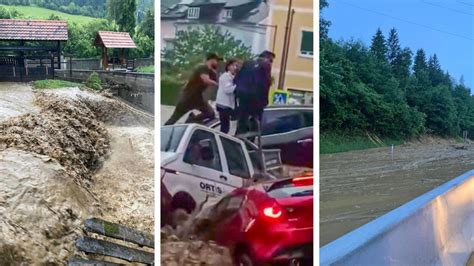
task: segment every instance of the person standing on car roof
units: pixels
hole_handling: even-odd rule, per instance
[[[165,124],[166,125],[170,125],[174,124],[185,114],[190,111],[195,109],[200,111],[201,113],[197,115],[191,113],[186,122],[196,122],[214,118],[215,116],[213,109],[204,99],[203,94],[207,87],[212,86],[217,86],[217,70],[219,62],[223,59],[214,53],[212,53],[207,55],[205,64],[197,67],[184,87],[181,94],[173,114]]]
[[[238,106],[238,122],[236,135],[244,135],[249,132],[258,130],[256,123],[261,121],[262,114],[264,109],[268,104],[268,96],[270,87],[272,83],[271,69],[275,54],[269,51],[263,51],[256,60],[246,61],[236,76],[234,82],[236,85],[236,95]]]
[[[225,133],[229,133],[230,124],[230,120],[231,116],[234,111],[235,107],[235,97],[234,93],[236,85],[234,83],[234,78],[237,73],[238,69],[238,59],[229,59],[225,66],[225,72],[220,76],[219,81],[219,85],[217,93],[216,102],[216,108],[219,114],[221,132]]]

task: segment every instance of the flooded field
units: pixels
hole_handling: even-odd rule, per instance
[[[77,88],[35,91],[26,83],[0,83],[0,180],[0,265],[61,265],[74,255],[84,256],[77,252],[74,243],[78,236],[82,234],[82,224],[85,218],[97,217],[153,233],[153,174],[154,170],[153,133],[153,119],[131,109],[123,103],[105,95]]]
[[[326,155],[322,155],[320,163],[321,170],[320,197],[320,245],[324,245],[352,230],[394,209],[428,191],[452,179],[469,170],[474,169],[474,144],[458,144],[445,140],[426,137],[418,142],[395,147],[392,155],[390,148],[381,148]]]

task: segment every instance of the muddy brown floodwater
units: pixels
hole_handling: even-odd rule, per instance
[[[85,255],[75,249],[74,242],[82,234],[83,220],[90,217],[96,217],[127,225],[149,233],[153,233],[153,175],[154,169],[153,118],[107,95],[84,89],[75,88],[35,91],[26,83],[0,83],[0,265],[64,265],[68,258]]]
[[[320,161],[321,172],[320,195],[320,242],[322,246],[374,219],[398,207],[424,193],[452,179],[469,170],[474,169],[474,144],[457,144],[450,141],[428,137],[424,137],[421,141],[394,147],[393,157],[390,147],[348,152],[321,156]]]
[[[39,108],[34,105],[34,95],[31,87],[25,85],[20,83],[7,82],[3,82],[0,86],[0,121],[3,121],[9,118],[21,115],[28,113],[38,112]]]

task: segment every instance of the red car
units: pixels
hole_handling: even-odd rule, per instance
[[[290,179],[286,179],[259,184],[249,187],[237,189],[222,199],[212,210],[218,220],[214,229],[215,240],[219,244],[229,247],[234,257],[236,265],[264,265],[268,264],[299,265],[312,265],[313,245],[313,174]]]

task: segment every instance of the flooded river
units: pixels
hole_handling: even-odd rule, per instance
[[[0,265],[62,265],[73,256],[83,256],[74,246],[75,241],[82,232],[83,220],[92,216],[127,225],[149,233],[153,233],[153,174],[154,170],[153,119],[133,110],[122,102],[92,91],[75,88],[33,91],[30,85],[23,83],[0,83]]]
[[[38,112],[39,108],[33,104],[34,98],[34,94],[30,86],[27,86],[21,83],[5,82],[0,83],[0,121],[3,121],[9,118],[33,112]]]
[[[452,179],[469,170],[474,169],[474,144],[457,144],[444,140],[425,137],[422,141],[395,147],[392,155],[390,148],[381,148],[326,155],[322,155],[320,163],[321,170],[320,197],[320,245],[324,245],[352,230],[394,209],[428,191]]]

